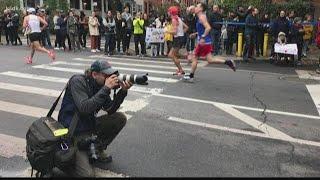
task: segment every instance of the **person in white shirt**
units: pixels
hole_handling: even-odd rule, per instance
[[[115,30],[116,24],[111,11],[108,11],[107,14],[106,18],[103,18],[103,24],[105,27],[105,55],[109,55],[107,56],[113,55],[113,53],[115,45]]]

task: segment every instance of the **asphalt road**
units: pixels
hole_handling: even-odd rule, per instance
[[[0,163],[0,176],[5,177],[29,176],[28,163],[25,159],[24,140],[27,129],[37,117],[43,116],[50,107],[58,93],[63,89],[66,80],[73,74],[82,72],[95,59],[109,59],[112,65],[118,67],[123,74],[139,73],[140,70],[150,71],[148,76],[153,77],[148,86],[135,86],[129,94],[120,111],[125,112],[129,119],[125,127],[108,148],[108,152],[113,156],[113,162],[105,166],[112,172],[104,172],[99,176],[112,176],[111,173],[120,174],[132,177],[301,177],[306,176],[311,177],[320,176],[320,117],[306,84],[318,84],[317,81],[299,79],[293,67],[279,67],[263,62],[257,62],[246,64],[238,63],[239,67],[238,71],[234,72],[223,65],[207,65],[202,61],[194,83],[185,83],[170,74],[175,71],[172,61],[168,60],[125,58],[109,58],[100,54],[93,54],[89,52],[75,53],[57,53],[57,62],[52,64],[46,55],[37,53],[33,65],[25,65],[23,58],[29,54],[27,47],[14,47],[0,46]],[[190,67],[183,63],[188,71]],[[262,113],[265,106],[266,112]]]

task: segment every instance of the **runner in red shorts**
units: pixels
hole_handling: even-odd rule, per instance
[[[233,60],[213,59],[211,53],[213,49],[212,45],[212,41],[211,37],[209,33],[211,29],[206,16],[203,12],[206,10],[206,5],[203,3],[199,3],[196,8],[195,11],[196,15],[198,16],[198,20],[196,24],[197,32],[192,34],[192,36],[194,36],[198,35],[198,42],[199,42],[195,50],[195,53],[193,58],[192,59],[192,63],[191,72],[190,74],[186,74],[183,79],[189,81],[193,81],[195,71],[196,71],[197,66],[199,57],[206,57],[207,60],[209,64],[214,63],[221,64],[223,63],[227,65],[234,71],[236,71],[236,69],[235,64]]]

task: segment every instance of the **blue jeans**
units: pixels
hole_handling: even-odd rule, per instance
[[[105,53],[109,53],[112,54],[114,50],[114,49],[115,45],[114,47],[115,39],[115,34],[107,33],[105,33]]]

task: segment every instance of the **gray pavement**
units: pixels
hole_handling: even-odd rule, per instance
[[[247,64],[238,62],[238,71],[234,72],[223,65],[208,65],[202,60],[194,83],[186,83],[171,75],[175,71],[172,61],[165,59],[124,57],[120,58],[103,56],[102,54],[93,54],[87,51],[79,53],[57,52],[57,63],[51,63],[47,55],[37,53],[34,59],[34,64],[26,65],[23,59],[29,52],[27,47],[0,46],[0,115],[0,177],[14,177],[29,176],[30,170],[29,163],[25,160],[24,141],[26,130],[37,117],[43,116],[48,109],[58,93],[64,86],[63,82],[76,72],[81,72],[95,59],[108,59],[112,65],[119,68],[121,73],[137,73],[141,70],[149,71],[150,82],[149,86],[135,86],[129,94],[120,111],[125,112],[129,119],[126,126],[108,148],[109,153],[113,156],[113,162],[105,166],[109,171],[99,170],[99,177],[127,176],[132,177],[315,177],[320,176],[320,135],[320,120],[319,113],[315,105],[320,94],[314,94],[308,91],[307,85],[313,85],[318,86],[319,80],[307,80],[299,77],[293,67],[285,67],[275,66],[263,61],[254,62]],[[190,68],[183,59],[183,65],[187,71]],[[263,115],[264,104],[267,109]]]

